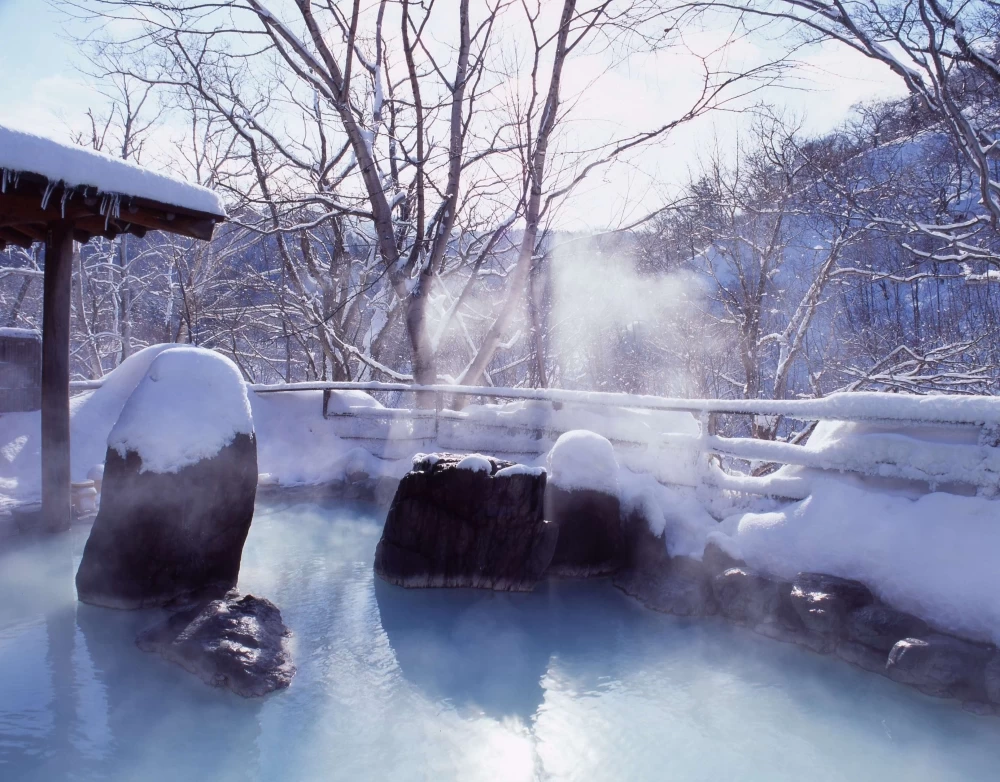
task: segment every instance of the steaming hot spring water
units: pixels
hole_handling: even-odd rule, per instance
[[[372,563],[383,515],[372,507],[338,503],[260,504],[244,551],[240,590],[265,595],[277,602],[294,633],[293,651],[298,673],[289,689],[251,701],[207,686],[180,668],[135,648],[134,635],[159,617],[157,611],[113,611],[76,603],[73,578],[89,528],[78,524],[69,535],[10,541],[0,555],[0,777],[8,782],[27,780],[534,780],[889,780],[996,780],[1000,771],[1000,720],[981,718],[840,662],[758,636],[717,619],[684,620],[650,611],[614,589],[607,580],[551,581],[528,595],[468,590],[406,590],[385,584],[373,576]]]

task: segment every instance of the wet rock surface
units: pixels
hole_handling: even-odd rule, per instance
[[[553,557],[559,529],[542,518],[546,474],[528,471],[502,475],[496,474],[513,463],[486,457],[490,468],[479,470],[459,467],[462,456],[435,454],[419,459],[398,485],[375,555],[375,573],[388,582],[407,587],[473,587],[507,591],[530,591],[546,571]]]
[[[108,449],[103,479],[101,507],[90,533],[75,581],[80,601],[112,608],[135,609],[201,601],[222,596],[236,586],[244,544],[252,521],[257,482],[257,449],[254,435],[239,434],[214,456],[169,473],[144,471],[141,456],[128,450],[123,458],[113,447]]]
[[[790,595],[792,604],[807,630],[822,635],[839,635],[850,612],[874,602],[874,597],[868,587],[857,581],[816,573],[799,573],[793,581]]]
[[[550,483],[545,488],[544,507],[544,518],[558,525],[559,535],[549,570],[551,574],[577,577],[609,574],[620,566],[624,544],[624,535],[619,497],[604,492],[587,489],[567,490]]]
[[[746,564],[743,560],[731,555],[716,542],[710,538],[705,546],[702,559],[706,571],[712,576],[720,574],[727,570],[734,568],[745,568]]]
[[[715,576],[712,580],[713,594],[719,605],[719,612],[730,620],[755,626],[778,617],[782,602],[781,583],[748,569],[733,567]]]
[[[931,631],[927,624],[915,616],[899,611],[880,603],[874,603],[854,610],[848,615],[844,628],[846,639],[888,653],[899,639],[909,637],[919,637],[927,634]]]
[[[214,687],[224,687],[243,697],[256,697],[288,687],[295,673],[288,649],[289,630],[283,623],[279,609],[267,599],[248,595],[215,600],[203,605],[174,614],[162,623],[140,633],[135,643],[142,651],[159,653],[165,659],[178,665]]]
[[[686,557],[670,557],[664,539],[653,534],[642,515],[634,514],[626,519],[625,551],[622,565],[613,577],[613,583],[624,592],[638,599],[652,610],[684,616],[713,615],[718,609],[710,578],[701,561]]]
[[[889,653],[886,668],[888,676],[896,681],[911,685],[927,694],[939,697],[951,697],[974,701],[986,700],[985,670],[991,656],[991,650],[984,646],[943,634],[930,634],[921,638],[906,638],[897,642]]]

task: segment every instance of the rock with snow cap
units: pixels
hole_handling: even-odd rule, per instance
[[[257,480],[256,444],[246,387],[235,364],[213,351],[187,347],[168,349],[157,356],[129,398],[109,438],[103,479],[101,507],[84,550],[76,580],[78,595],[83,602],[109,607],[131,609],[178,604],[219,597],[237,585],[243,546],[252,520]]]
[[[545,492],[545,518],[559,525],[559,536],[550,570],[553,574],[572,576],[604,575],[613,572],[620,566],[623,554],[624,536],[618,492],[618,466],[613,447],[607,439],[591,432],[579,430],[568,432],[559,437],[547,457],[547,469],[550,477]]]
[[[255,697],[288,687],[295,673],[290,657],[288,641],[291,634],[283,622],[279,609],[268,600],[250,595],[242,597],[232,596],[176,613],[163,622],[139,634],[135,642],[142,651],[156,652],[215,687],[225,687],[244,697]]]
[[[414,459],[413,468],[401,480],[389,510],[375,557],[375,572],[387,582],[406,587],[473,587],[507,591],[531,591],[552,560],[559,528],[545,521],[542,514],[546,473],[482,455],[423,454]]]

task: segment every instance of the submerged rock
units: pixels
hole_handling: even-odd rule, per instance
[[[419,457],[400,483],[389,510],[375,556],[375,573],[388,582],[407,587],[474,587],[508,591],[530,591],[546,571],[555,550],[558,527],[543,520],[543,499],[546,479],[545,472],[478,455],[464,457],[444,454]]]
[[[267,599],[247,595],[212,601],[205,605],[174,614],[162,623],[139,634],[135,642],[142,651],[157,653],[215,687],[225,687],[244,697],[255,697],[288,687],[295,673],[287,647],[290,632],[283,623],[279,609]]]
[[[549,572],[559,575],[578,576],[604,575],[612,572],[620,566],[624,541],[619,497],[605,492],[588,489],[567,490],[551,483],[546,487],[544,518],[558,525],[559,535]]]
[[[939,697],[953,697],[973,701],[983,701],[986,696],[985,671],[991,655],[991,650],[984,646],[943,634],[931,634],[920,638],[905,638],[895,644],[889,654],[887,664],[887,673],[893,680],[914,686],[927,694]]]
[[[222,596],[237,584],[243,546],[252,520],[257,483],[257,448],[245,385],[233,362],[209,350],[176,347],[160,353],[128,400],[110,436],[103,476],[101,506],[89,537],[75,581],[80,601],[112,608],[134,609],[200,601]]]
[[[861,582],[818,573],[799,573],[792,582],[791,603],[807,630],[822,635],[836,636],[840,635],[850,612],[874,602],[874,594]]]

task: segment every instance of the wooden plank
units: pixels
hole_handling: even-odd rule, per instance
[[[42,377],[41,402],[42,525],[49,531],[67,530],[71,523],[69,378],[69,360],[73,226],[68,220],[50,224],[46,241],[43,310]]]

